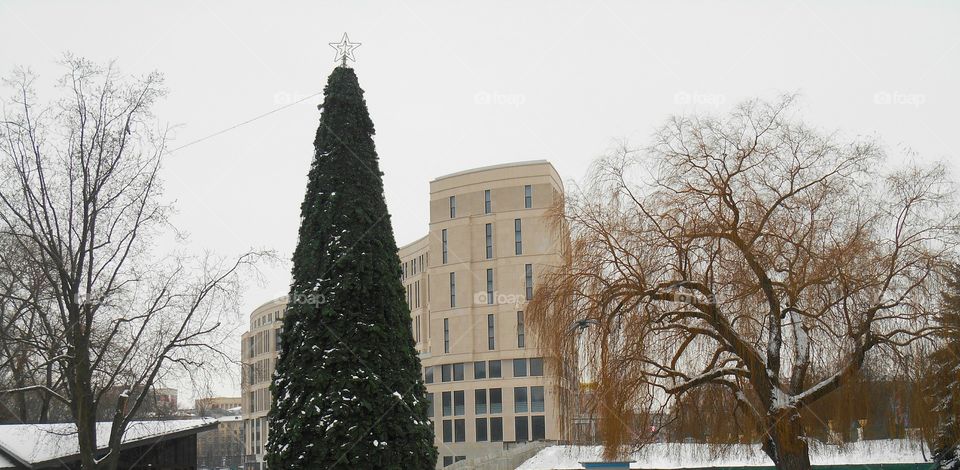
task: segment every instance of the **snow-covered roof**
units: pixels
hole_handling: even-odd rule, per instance
[[[772,463],[758,445],[731,445],[723,448],[704,444],[656,443],[648,445],[630,456],[632,469],[664,469],[722,467],[772,467]],[[811,464],[816,465],[910,464],[929,462],[930,453],[922,442],[906,440],[867,440],[838,446],[811,443]],[[584,469],[580,463],[602,461],[602,446],[569,446],[557,445],[545,448],[519,466],[517,470]]]
[[[56,423],[54,424],[22,424],[0,425],[0,468],[16,468],[16,463],[26,466],[73,457],[79,454],[79,446],[76,434],[76,426],[72,423]],[[132,445],[139,441],[170,436],[174,434],[203,431],[216,425],[216,420],[209,418],[200,419],[140,421],[130,422],[122,440],[124,446]],[[97,441],[101,448],[106,447],[112,423],[108,422],[101,422],[96,425]]]

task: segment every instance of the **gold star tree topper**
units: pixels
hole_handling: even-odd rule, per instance
[[[355,62],[356,60],[353,51],[361,45],[361,43],[356,43],[350,42],[348,35],[344,33],[341,41],[328,44],[337,51],[335,60],[340,61],[342,66],[346,66],[348,59]]]

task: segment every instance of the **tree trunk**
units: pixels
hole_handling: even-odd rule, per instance
[[[807,442],[803,438],[803,430],[800,420],[799,412],[793,409],[771,416],[768,421],[769,438],[763,443],[763,449],[772,460],[778,470],[809,470],[811,467]]]

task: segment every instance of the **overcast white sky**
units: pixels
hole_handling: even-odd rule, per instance
[[[156,110],[162,121],[178,126],[171,148],[183,145],[322,90],[336,54],[328,45],[346,32],[363,46],[356,50],[356,68],[377,130],[376,141],[398,244],[410,242],[426,233],[428,220],[428,182],[438,175],[474,167],[519,160],[549,159],[566,180],[580,180],[590,162],[623,138],[640,145],[669,115],[694,111],[721,112],[747,97],[775,98],[781,92],[800,92],[804,119],[819,126],[855,134],[879,134],[897,159],[899,146],[910,146],[924,160],[959,160],[955,144],[960,104],[960,2],[937,2],[751,2],[509,2],[229,2],[193,1],[133,2],[0,1],[0,70],[5,76],[17,65],[29,66],[49,83],[61,73],[55,63],[65,50],[101,62],[115,58],[124,73],[164,72],[170,93]],[[190,235],[191,248],[235,255],[251,247],[275,249],[285,261],[292,253],[321,98],[317,97],[174,153],[165,164],[166,197],[176,201],[175,224]],[[287,292],[290,265],[265,268],[266,285],[251,284],[242,302],[244,318],[255,306]],[[223,393],[238,393],[238,384],[224,386]]]

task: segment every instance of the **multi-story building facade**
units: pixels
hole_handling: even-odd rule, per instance
[[[560,263],[560,237],[547,219],[547,213],[563,194],[561,179],[550,163],[542,160],[484,167],[439,177],[431,182],[429,234],[398,249],[415,343],[421,358],[441,467],[460,460],[498,453],[510,442],[559,439],[558,414],[551,377],[525,325],[524,308],[544,270]],[[251,330],[243,336],[244,379],[243,403],[248,469],[259,468],[267,433],[265,417],[270,405],[269,382],[275,362],[284,299],[278,299],[257,308],[251,316]]]
[[[208,416],[217,417],[230,414],[234,414],[232,410],[241,408],[241,397],[208,397],[204,398],[196,399],[194,408],[197,416]]]
[[[242,367],[241,374],[241,394],[244,448],[244,469],[251,470],[265,468],[263,464],[268,433],[268,421],[267,417],[272,401],[269,387],[276,364],[284,311],[286,307],[287,297],[281,297],[263,304],[250,314],[250,329],[242,335],[241,344]]]

